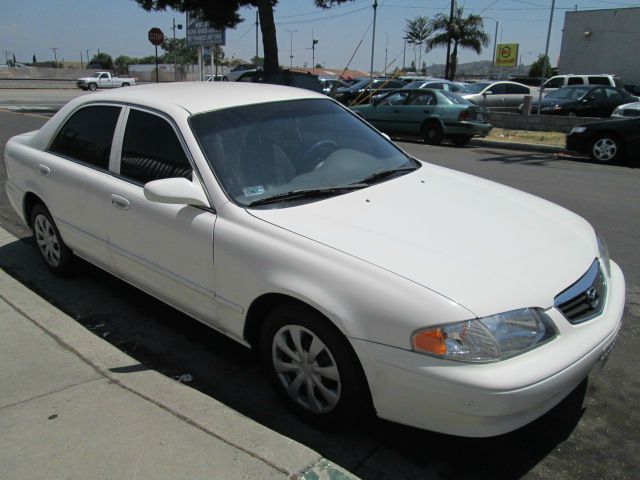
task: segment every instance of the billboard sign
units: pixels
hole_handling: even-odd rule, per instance
[[[224,46],[226,40],[225,29],[217,29],[212,27],[208,22],[200,20],[193,12],[187,12],[186,19],[186,35],[187,45],[192,46]]]
[[[513,67],[517,66],[519,44],[515,43],[510,43],[508,44],[498,44],[496,54],[496,66],[501,67]]]

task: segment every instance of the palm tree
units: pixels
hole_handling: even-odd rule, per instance
[[[416,66],[419,65],[422,58],[422,45],[426,43],[432,33],[432,29],[428,18],[423,16],[419,16],[411,20],[407,19],[407,25],[405,31],[408,43],[413,44],[414,52],[414,62]],[[420,55],[419,59],[415,58],[415,45],[419,45]]]
[[[487,47],[489,43],[489,37],[484,30],[482,17],[472,14],[465,18],[463,16],[463,8],[460,7],[456,9],[450,23],[449,16],[442,14],[437,14],[431,22],[431,28],[435,33],[428,43],[428,48],[440,47],[442,46],[446,47],[449,41],[453,42],[453,48],[450,60],[450,70],[447,76],[448,80],[454,80],[456,72],[458,47],[471,49],[479,55],[483,46]]]

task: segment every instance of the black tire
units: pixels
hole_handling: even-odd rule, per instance
[[[224,76],[222,79],[222,81],[229,81],[228,77]]]
[[[260,349],[261,361],[274,388],[291,410],[306,421],[318,427],[331,427],[356,423],[365,419],[373,412],[369,390],[360,362],[346,339],[333,324],[315,310],[298,304],[288,304],[276,308],[269,313],[261,330]],[[308,363],[308,356],[313,344],[316,351],[312,361]],[[276,362],[280,362],[280,372],[276,367]],[[299,339],[295,344],[294,335]]]
[[[88,89],[92,91],[96,91],[97,89],[97,84],[93,83],[90,83],[88,87]]]
[[[122,87],[126,87],[130,86],[130,84],[126,82],[125,81],[122,85]]]
[[[439,145],[443,138],[444,133],[442,128],[439,122],[435,121],[431,121],[426,123],[423,127],[422,131],[424,142],[431,145]]]
[[[470,141],[472,137],[473,136],[467,135],[456,135],[451,138],[451,139],[453,143],[456,147],[463,147],[467,145]]]
[[[624,157],[624,144],[615,134],[603,133],[593,138],[590,148],[590,158],[596,162],[605,163],[615,162]]]
[[[56,275],[61,276],[67,276],[73,272],[74,256],[72,252],[65,244],[51,215],[43,204],[37,204],[31,209],[30,222],[38,250],[46,265],[49,270]]]

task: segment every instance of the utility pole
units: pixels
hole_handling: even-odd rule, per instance
[[[80,51],[81,61],[81,68],[84,69],[83,57],[83,53],[84,52]]]
[[[259,53],[258,41],[259,23],[259,15],[258,11],[256,11],[255,32],[256,37],[255,44],[255,52],[256,62],[257,64]]]
[[[374,60],[375,42],[375,38],[376,20],[378,3],[377,0],[374,0],[373,7],[374,16],[373,17],[373,27],[372,40],[371,53],[370,76],[370,90],[373,86],[373,76]],[[370,102],[372,97],[370,94]]]
[[[449,23],[449,27],[447,33],[448,40],[447,45],[446,57],[445,70],[445,78],[449,80],[450,66],[450,60],[451,38],[451,26],[453,22],[454,13],[455,7],[455,0],[451,0],[450,11]],[[417,70],[417,65],[416,68]]]
[[[538,105],[538,110],[537,112],[539,116],[542,110],[541,106],[541,102],[543,94],[546,70],[548,59],[548,54],[551,32],[554,13],[555,5],[555,0],[552,0],[552,4],[548,29],[545,51],[545,55],[543,59],[543,67],[539,92]]]
[[[298,31],[295,29],[289,30],[291,29],[289,29],[284,30],[290,33],[290,67],[292,70],[293,66],[293,59],[294,57],[292,52],[293,40],[293,33]]]
[[[57,67],[57,50],[60,48],[56,47],[50,47],[54,54],[54,63],[56,69]]]
[[[409,37],[406,36],[403,37],[404,42],[403,53],[403,68],[402,66],[403,73],[404,75],[405,68],[406,50],[407,39],[408,41]]]
[[[86,49],[86,54],[87,64],[87,68],[88,68],[90,63],[89,54],[89,49]]]
[[[311,46],[312,52],[312,71],[315,76],[315,49],[316,43],[317,45],[319,41],[318,40],[314,38],[314,33],[312,28],[312,48]]]
[[[175,22],[175,18],[173,18],[172,28],[173,32],[173,37],[174,59],[174,81],[177,81],[177,54],[176,33],[176,28],[179,30],[183,28],[182,24],[176,24]]]
[[[388,31],[386,36],[385,53],[384,71],[384,75],[386,78],[387,74],[387,69],[388,51]]]

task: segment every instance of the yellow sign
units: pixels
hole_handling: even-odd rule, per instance
[[[517,61],[519,44],[515,43],[508,44],[498,44],[496,54],[496,66],[503,67],[513,67],[517,66]]]

